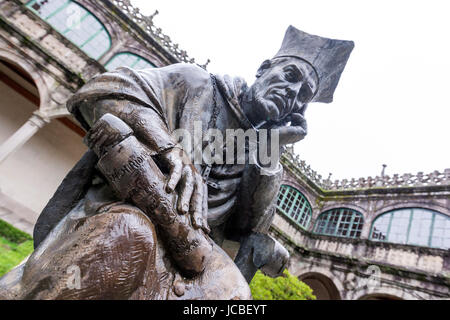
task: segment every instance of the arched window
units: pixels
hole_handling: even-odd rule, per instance
[[[356,238],[360,237],[363,225],[364,219],[362,214],[354,210],[346,208],[338,208],[329,210],[319,215],[317,219],[314,231],[319,234],[351,238]]]
[[[406,208],[391,211],[383,214],[376,218],[373,223],[370,238],[376,241],[381,241],[422,246],[434,247],[446,249],[450,248],[450,217],[444,215],[432,210],[420,208]]]
[[[155,66],[147,60],[142,57],[132,53],[128,52],[123,52],[117,54],[109,60],[105,67],[109,71],[116,69],[116,68],[126,66],[134,69],[138,69],[154,68]]]
[[[282,185],[280,189],[278,197],[277,206],[278,210],[291,219],[304,229],[308,229],[311,220],[312,212],[311,206],[308,201],[301,192],[294,188],[290,186],[286,185]]]
[[[91,13],[83,7],[75,2],[70,0],[33,0],[27,3],[27,7],[38,15],[55,29],[76,45],[90,57],[96,59],[100,58],[111,46],[111,40],[109,34],[101,22]]]

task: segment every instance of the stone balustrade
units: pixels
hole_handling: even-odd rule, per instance
[[[173,42],[170,37],[163,33],[161,28],[159,28],[153,23],[153,19],[156,14],[158,14],[157,10],[152,16],[147,16],[141,13],[139,8],[135,7],[131,4],[130,0],[111,0],[114,5],[115,5],[124,13],[134,22],[148,34],[159,43],[167,50],[182,62],[191,63],[195,63],[195,59],[189,57],[186,51],[179,48],[179,45]],[[205,68],[210,61],[209,58],[206,63],[201,67]]]
[[[290,163],[300,171],[300,173],[317,186],[322,189],[328,191],[355,190],[361,189],[378,188],[392,188],[434,186],[450,185],[450,168],[446,169],[442,172],[436,171],[426,174],[422,172],[415,174],[410,173],[378,176],[374,177],[346,179],[331,181],[330,177],[325,179],[296,155],[289,151],[283,154],[282,161]]]

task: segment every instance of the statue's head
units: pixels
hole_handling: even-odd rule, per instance
[[[248,91],[246,99],[253,103],[246,104],[246,108],[252,108],[246,111],[251,122],[256,125],[263,122],[281,122],[284,120],[289,121],[289,116],[293,113],[303,113],[307,104],[310,102],[318,88],[318,76],[312,67],[306,61],[292,57],[282,57],[264,61],[261,65],[257,72],[255,81]]]
[[[258,126],[264,123],[281,126],[287,125],[294,126],[299,125],[298,120],[304,123],[303,114],[309,102],[319,102],[328,103],[332,102],[334,92],[354,45],[352,41],[330,39],[308,34],[297,29],[290,25],[287,30],[281,47],[277,54],[272,59],[264,61],[258,69],[255,82],[247,91],[244,97],[243,105],[245,113],[254,126]],[[286,141],[296,141],[300,140],[294,137]]]

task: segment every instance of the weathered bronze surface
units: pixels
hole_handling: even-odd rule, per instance
[[[177,144],[173,130],[182,129],[194,134],[198,123],[201,132],[216,128],[225,136],[227,129],[278,129],[281,147],[302,140],[307,132],[304,113],[309,102],[331,102],[333,93],[353,46],[351,41],[333,40],[306,34],[290,26],[287,31],[282,47],[274,59],[264,61],[251,88],[242,79],[210,74],[200,67],[188,64],[177,64],[161,68],[138,70],[122,68],[95,77],[68,101],[67,106],[88,132],[86,140],[90,150],[71,171],[41,214],[34,229],[35,251],[27,261],[0,279],[0,298],[17,299],[251,299],[248,283],[258,268],[272,276],[279,276],[288,263],[290,253],[266,233],[273,219],[274,205],[282,176],[281,165],[269,170],[266,165],[246,161],[242,164],[196,163]],[[234,261],[221,248],[225,240],[237,241],[241,245]],[[212,141],[201,141],[198,147],[202,150]]]
[[[207,240],[206,235],[202,229],[195,229],[188,216],[178,214],[175,206],[177,198],[177,193],[168,193],[165,187],[166,179],[152,158],[152,151],[142,144],[132,135],[132,131],[128,125],[118,118],[110,114],[106,114],[96,122],[87,137],[88,144],[99,156],[98,168],[109,184],[120,198],[129,200],[149,216],[165,237],[168,251],[182,272],[189,276],[193,276],[203,271],[212,249],[211,245]],[[201,208],[206,212],[207,208]]]

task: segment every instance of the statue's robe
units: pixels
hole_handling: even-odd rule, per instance
[[[191,280],[181,276],[173,266],[150,220],[140,210],[115,198],[109,187],[95,169],[96,157],[88,153],[67,176],[38,219],[34,233],[36,250],[25,264],[17,268],[0,280],[0,295],[9,298],[70,298],[193,299],[243,299],[250,298],[249,286],[237,267],[218,245],[213,245],[213,257],[201,276]],[[216,76],[217,84],[216,94],[210,74],[201,68],[190,64],[177,64],[162,68],[136,71],[128,68],[122,68],[96,76],[72,97],[68,103],[68,108],[88,131],[95,119],[95,104],[102,99],[125,100],[152,109],[165,123],[169,131],[182,127],[193,133],[195,120],[201,122],[203,132],[210,126],[215,98],[219,112],[214,125],[224,133],[226,129],[242,128],[241,119],[234,113],[230,102],[239,100],[247,85],[242,80]],[[237,241],[254,231],[267,232],[273,217],[274,203],[281,179],[281,169],[270,175],[261,175],[258,165],[213,165],[208,179],[216,184],[213,188],[208,186],[208,221],[212,229],[211,236],[220,246],[225,236],[225,229],[229,230],[228,237]],[[80,264],[83,283],[90,283],[89,289],[69,290],[65,287],[67,276],[65,268]],[[202,166],[196,165],[198,171],[203,170]]]
[[[186,129],[194,136],[194,122],[201,123],[202,134],[210,127],[218,129],[226,136],[226,129],[248,129],[234,109],[233,102],[239,101],[247,87],[244,79],[215,75],[217,87],[214,91],[213,80],[210,74],[200,67],[190,64],[175,64],[166,67],[141,70],[122,68],[96,76],[85,85],[68,101],[67,106],[69,110],[87,130],[92,126],[92,122],[96,120],[95,109],[96,103],[103,99],[130,101],[141,106],[153,109],[162,119],[170,132],[176,129]],[[208,222],[212,230],[211,235],[220,246],[227,233],[227,238],[237,241],[252,231],[266,232],[272,220],[274,210],[273,203],[278,191],[282,173],[281,166],[271,173],[260,174],[261,169],[257,165],[227,164],[221,165],[213,164],[208,180]],[[34,236],[36,241],[40,241],[46,233],[54,226],[46,224],[45,212],[39,217]],[[217,119],[212,127],[211,121],[216,103]],[[196,164],[197,170],[201,173],[205,166]],[[206,146],[206,142],[202,142],[201,151]],[[40,228],[46,230],[42,234],[38,233]],[[55,208],[51,208],[54,215]]]

